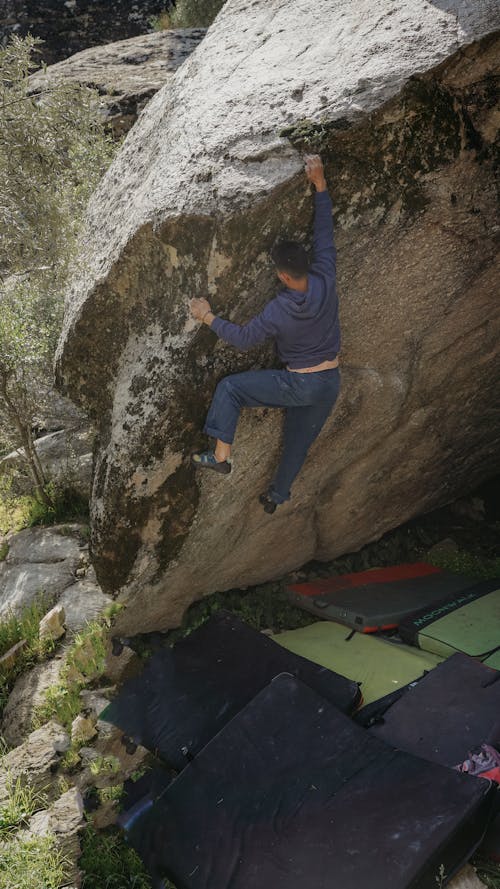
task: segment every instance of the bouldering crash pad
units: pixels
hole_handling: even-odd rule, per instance
[[[334,886],[344,889],[387,889],[389,874],[391,889],[430,889],[438,884],[441,871],[449,878],[466,861],[480,841],[490,818],[494,792],[489,781],[471,778],[392,748],[358,726],[315,692],[289,675],[281,675],[263,690],[221,730],[153,803],[145,807],[128,831],[129,841],[140,853],[153,878],[153,885],[160,888],[167,877],[180,889],[246,889],[261,887],[276,889],[330,889]]]
[[[453,768],[462,763],[469,751],[481,744],[500,741],[500,672],[486,666],[476,659],[457,653],[447,659],[405,692],[387,709],[380,720],[376,717],[370,731],[379,738],[394,746],[411,753]]]
[[[325,699],[347,713],[351,713],[362,698],[357,683],[322,666],[295,655],[228,612],[220,611],[199,628],[170,648],[163,648],[154,654],[141,674],[128,681],[99,718],[119,726],[127,737],[153,751],[176,769],[181,770],[226,723],[278,674],[288,672],[316,690]]]
[[[428,608],[423,607],[400,623],[399,633],[404,640],[422,649],[445,657],[457,651],[479,658],[492,667],[500,670],[500,578],[470,585],[456,594],[445,597]]]
[[[440,663],[440,657],[403,644],[397,644],[379,637],[352,632],[344,626],[330,621],[320,621],[303,628],[281,633],[271,637],[278,643],[294,653],[341,674],[360,684],[361,694],[365,705],[406,686]]]
[[[470,579],[443,571],[427,563],[414,563],[370,570],[318,580],[308,583],[290,585],[287,589],[290,600],[296,605],[322,618],[338,622],[364,633],[396,628],[404,617],[425,606],[429,606],[449,594],[455,593],[470,585]]]

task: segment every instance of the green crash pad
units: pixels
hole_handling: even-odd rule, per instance
[[[395,643],[376,637],[354,632],[343,626],[329,621],[320,621],[300,629],[274,635],[272,639],[290,651],[360,683],[364,706],[416,680],[443,660],[443,656],[422,651],[400,643]]]
[[[430,609],[422,609],[403,621],[400,626],[399,631],[404,641],[428,652],[446,657],[456,652],[461,652],[480,659],[489,666],[495,669],[500,669],[500,580],[498,579],[484,581],[438,603]]]

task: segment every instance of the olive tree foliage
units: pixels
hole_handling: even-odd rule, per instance
[[[23,39],[15,37],[0,52],[0,454],[11,448],[23,448],[36,493],[47,501],[46,480],[34,447],[33,426],[51,389],[53,356],[61,325],[65,289],[78,261],[78,240],[88,199],[109,163],[116,147],[99,113],[98,94],[88,88],[63,83],[52,85],[36,95],[30,95],[29,73],[39,64],[33,60],[40,40],[29,35]]]

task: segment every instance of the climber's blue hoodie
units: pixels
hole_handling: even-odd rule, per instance
[[[311,367],[336,357],[340,348],[340,330],[338,316],[338,299],[336,293],[336,252],[333,239],[332,203],[327,191],[315,192],[315,211],[313,245],[313,258],[308,275],[308,287],[306,293],[285,288],[267,304],[262,312],[243,326],[215,317],[210,328],[222,339],[240,350],[245,350],[271,337],[275,339],[278,354],[283,363],[291,369]]]

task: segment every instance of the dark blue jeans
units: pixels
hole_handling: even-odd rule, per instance
[[[209,411],[204,429],[205,433],[229,444],[233,442],[241,407],[285,407],[284,437],[281,460],[269,490],[272,497],[278,504],[290,499],[290,488],[304,461],[309,448],[321,430],[337,399],[340,387],[340,371],[335,369],[309,373],[297,373],[286,370],[260,370],[231,375],[221,380],[216,389]]]

